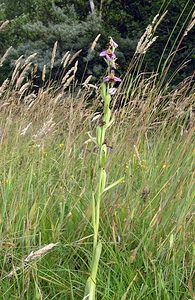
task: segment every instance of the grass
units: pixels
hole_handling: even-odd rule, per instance
[[[6,121],[2,119],[4,134],[1,144],[1,217],[0,221],[1,239],[1,257],[0,261],[1,277],[1,299],[81,299],[87,277],[92,248],[92,230],[90,221],[91,213],[90,200],[94,177],[93,173],[97,154],[92,144],[83,144],[87,138],[86,132],[90,129],[90,114],[82,127],[76,125],[77,119],[74,119],[74,133],[62,128],[62,122],[56,123],[54,132],[47,134],[39,143],[31,138],[42,123],[35,121],[24,136],[20,135],[21,129],[28,123],[25,119],[8,117]],[[148,137],[140,132],[139,138],[134,136],[131,126],[121,122],[120,127],[113,128],[108,141],[114,147],[107,166],[110,184],[124,175],[124,182],[105,194],[101,216],[101,235],[103,243],[103,250],[98,273],[98,299],[192,299],[193,257],[193,238],[192,208],[194,196],[193,192],[193,157],[192,128],[182,135],[180,127],[175,128],[174,124],[150,132]],[[21,262],[28,254],[52,242],[58,244],[50,253],[24,267]],[[6,277],[12,270],[21,265],[20,270],[10,277]]]
[[[68,54],[64,68],[58,82],[46,81],[44,70],[42,76],[43,86],[34,91],[33,78],[37,76],[31,61],[33,55],[22,62],[22,57],[17,62],[10,81],[4,82],[0,88],[0,231],[0,299],[33,299],[59,299],[82,299],[90,267],[93,248],[93,238],[91,196],[97,184],[96,167],[98,155],[97,149],[89,140],[89,134],[94,136],[98,122],[94,113],[100,113],[102,109],[99,92],[96,85],[90,85],[90,77],[79,88],[75,77],[78,62],[73,62],[77,56]],[[193,219],[193,202],[195,195],[193,187],[194,169],[193,161],[194,151],[194,119],[192,106],[193,96],[193,76],[187,78],[177,86],[171,86],[171,81],[161,83],[157,74],[141,73],[142,55],[133,57],[124,80],[112,102],[112,112],[115,116],[115,121],[108,133],[106,142],[110,149],[106,169],[109,185],[123,176],[123,182],[106,192],[103,199],[100,217],[100,236],[103,246],[97,278],[97,299],[114,300],[120,299],[125,300],[152,299],[163,300],[194,299],[193,275],[195,245],[193,241],[194,224]],[[52,250],[26,263],[25,259],[32,253],[51,243],[56,243]],[[57,42],[52,55],[52,69],[54,62]]]

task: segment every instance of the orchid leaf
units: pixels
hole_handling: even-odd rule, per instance
[[[105,83],[102,83],[100,91],[101,95],[101,96],[104,100],[107,94],[106,88],[107,90],[107,88]]]

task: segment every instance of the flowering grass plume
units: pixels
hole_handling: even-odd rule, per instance
[[[22,262],[22,266],[14,268],[5,278],[10,277],[11,277],[16,274],[17,271],[27,266],[31,262],[39,259],[49,252],[51,250],[59,244],[57,243],[51,243],[34,252],[33,250]]]
[[[103,77],[103,82],[101,86],[101,95],[104,105],[103,114],[102,125],[97,127],[96,132],[96,138],[91,137],[96,144],[99,150],[98,164],[97,169],[97,185],[96,192],[92,192],[92,222],[94,234],[93,235],[93,254],[92,258],[90,275],[87,281],[84,298],[82,299],[95,300],[96,298],[96,280],[99,262],[101,254],[102,247],[102,243],[99,234],[100,210],[101,206],[102,198],[104,192],[110,189],[119,183],[124,179],[122,178],[111,184],[106,187],[106,180],[107,176],[106,169],[107,156],[109,152],[109,148],[105,141],[106,130],[110,127],[114,120],[111,117],[111,112],[110,108],[111,96],[116,93],[116,88],[114,86],[116,82],[121,82],[121,79],[115,75],[116,63],[117,58],[115,53],[115,49],[119,46],[112,38],[110,38],[108,49],[100,53],[100,56],[104,57],[108,67],[107,70],[107,76]]]

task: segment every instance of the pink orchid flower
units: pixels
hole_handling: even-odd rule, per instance
[[[112,70],[110,74],[108,76],[104,77],[103,81],[104,79],[104,82],[121,82],[122,80],[118,77],[115,76],[114,70]]]
[[[116,56],[111,49],[112,48],[108,48],[108,49],[101,52],[100,55],[100,56],[104,57],[110,62],[111,62],[113,68],[116,69],[116,63],[115,65]]]

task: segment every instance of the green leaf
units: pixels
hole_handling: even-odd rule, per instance
[[[83,299],[88,300],[95,300],[96,281],[98,267],[101,254],[102,248],[102,243],[99,241],[96,247],[95,252],[93,259],[92,266],[91,277],[88,278],[87,281],[85,289],[85,291]]]
[[[106,182],[106,176],[107,178],[106,171],[104,170],[102,170],[101,177],[101,193],[103,193],[105,188]]]
[[[101,146],[102,134],[102,129],[99,125],[96,130],[96,143],[99,145],[97,146]]]
[[[83,300],[95,300],[95,285],[90,276],[87,280],[84,294]]]
[[[102,83],[100,91],[102,99],[105,101],[105,100],[107,93],[106,88],[106,84],[104,83]]]
[[[92,265],[92,277],[91,275],[93,282],[96,282],[96,278],[99,262],[102,249],[102,245],[101,241],[99,241],[96,247],[95,252],[95,253]]]
[[[121,183],[124,179],[124,177],[121,178],[108,186],[104,189],[104,193],[105,192],[117,185]]]
[[[105,98],[105,102],[108,107],[109,105],[111,100],[111,96],[108,94],[106,94]]]
[[[101,167],[105,168],[104,167],[106,162],[107,154],[107,148],[106,144],[103,144],[101,148],[100,159],[100,163]]]

